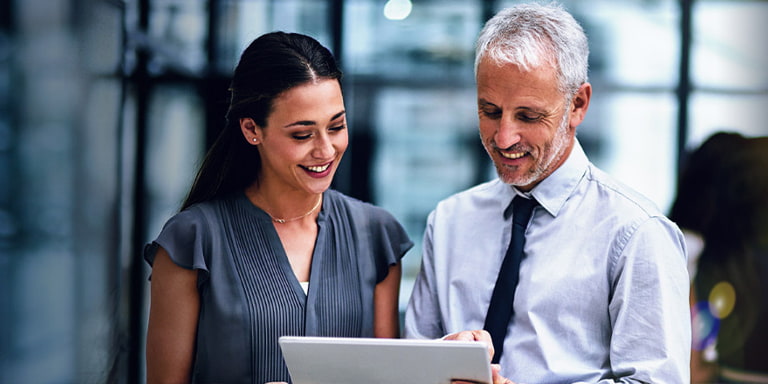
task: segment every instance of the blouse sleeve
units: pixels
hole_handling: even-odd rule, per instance
[[[210,245],[210,239],[211,233],[203,212],[193,207],[177,214],[167,221],[157,238],[152,242],[146,245],[144,249],[144,259],[151,266],[154,262],[159,247],[165,249],[172,261],[180,267],[192,270],[196,269],[204,273],[199,273],[198,285],[206,281],[209,275],[208,264],[205,256]]]
[[[377,283],[383,281],[386,277],[390,266],[398,263],[413,246],[414,244],[402,226],[389,212],[374,206],[371,210],[369,219],[371,242],[375,249],[375,259],[377,275]]]

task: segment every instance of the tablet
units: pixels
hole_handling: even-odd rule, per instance
[[[479,342],[405,339],[359,338],[305,337],[283,336],[278,340],[292,380],[294,384],[343,384],[347,383],[388,384],[450,384],[452,379],[460,379],[475,383],[492,384],[490,361],[486,345]]]

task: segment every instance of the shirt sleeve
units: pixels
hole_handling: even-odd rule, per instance
[[[691,337],[691,327],[689,307],[689,281],[686,270],[685,244],[682,235],[675,225],[665,218],[658,216],[650,218],[627,230],[614,244],[616,259],[611,274],[614,286],[608,307],[613,327],[610,348],[610,360],[614,374],[620,380],[662,383],[689,383],[689,369]]]
[[[198,285],[207,280],[209,274],[208,265],[205,258],[206,250],[210,243],[209,238],[211,234],[204,216],[201,211],[193,207],[177,214],[167,221],[157,238],[152,242],[146,245],[144,249],[144,259],[151,266],[154,262],[159,247],[165,249],[172,261],[180,267],[188,269],[196,269],[203,273],[199,273]]]
[[[429,215],[423,240],[422,263],[419,274],[417,276],[405,315],[404,334],[405,338],[432,339],[443,337],[445,332],[442,324],[439,304],[435,281],[436,279],[433,260],[433,246],[434,219],[435,211]]]

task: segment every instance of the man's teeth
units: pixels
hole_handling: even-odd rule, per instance
[[[309,170],[313,172],[319,173],[324,171],[327,170],[330,165],[330,163],[322,166],[311,166],[305,167]]]
[[[511,159],[517,159],[523,157],[525,154],[525,152],[509,153],[501,152],[501,155],[506,158]]]

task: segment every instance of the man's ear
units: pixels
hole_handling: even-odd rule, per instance
[[[257,145],[261,143],[262,140],[261,135],[261,131],[257,124],[253,120],[252,118],[240,118],[239,122],[241,130],[247,142],[253,145]]]
[[[591,84],[584,82],[573,97],[569,113],[570,115],[570,119],[569,128],[573,129],[581,123],[585,117],[589,106],[592,92]]]

